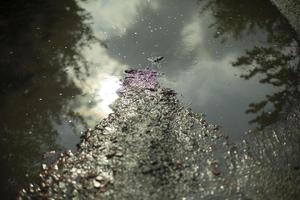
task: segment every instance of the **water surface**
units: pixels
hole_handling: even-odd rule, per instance
[[[252,129],[262,129],[278,122],[281,114],[292,109],[292,105],[299,97],[299,42],[294,31],[276,9],[267,1],[227,0],[188,0],[184,1],[176,0],[86,1],[63,0],[45,1],[32,0],[0,3],[1,50],[0,63],[1,88],[0,92],[1,156],[1,191],[7,199],[13,198],[17,189],[36,177],[44,152],[52,150],[59,152],[65,149],[76,149],[81,132],[92,127],[111,112],[109,106],[118,96],[114,93],[119,87],[119,81],[125,69],[146,67],[155,68],[164,74],[160,79],[161,83],[175,90],[184,103],[196,112],[205,113],[209,122],[221,125],[223,131],[236,141],[242,140],[245,131]],[[146,59],[153,56],[163,56],[164,60],[158,65],[152,64]]]

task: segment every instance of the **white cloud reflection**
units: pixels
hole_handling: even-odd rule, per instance
[[[191,22],[186,24],[183,28],[181,32],[183,43],[183,47],[185,51],[192,51],[196,49],[201,43],[203,39],[203,34],[201,28],[204,25],[201,25],[202,20],[201,22],[199,19],[199,15],[197,14],[195,14],[192,18]]]
[[[109,55],[108,49],[96,43],[89,46],[82,49],[82,54],[87,62],[86,66],[82,65],[80,69],[75,70],[73,66],[68,67],[67,72],[69,79],[82,91],[82,95],[76,96],[71,104],[73,111],[85,118],[89,126],[94,126],[96,122],[105,117],[112,112],[110,106],[118,97],[116,93],[117,90],[120,86],[120,80],[122,72],[129,67]],[[78,2],[92,17],[92,28],[95,36],[109,45],[109,38],[116,36],[122,36],[130,26],[133,26],[138,19],[139,12],[142,8],[146,7],[153,10],[158,9],[158,4],[157,0],[146,1],[142,0],[133,0],[127,1],[119,0],[109,1],[104,0],[100,1]]]
[[[112,37],[116,35],[121,36],[125,33],[127,29],[135,23],[140,18],[139,11],[145,7],[155,10],[159,8],[159,4],[157,0],[127,0],[129,1],[119,0],[108,1],[106,0],[102,0],[98,1],[91,1],[87,3],[80,3],[80,5],[90,13],[93,18],[94,23],[93,24],[94,31],[97,36],[105,37]]]
[[[94,126],[96,122],[105,117],[112,112],[109,106],[117,97],[116,91],[120,87],[119,80],[123,72],[127,67],[127,66],[117,61],[109,56],[106,49],[98,44],[94,44],[89,47],[83,49],[82,52],[87,61],[88,61],[87,66],[82,66],[79,72],[74,69],[73,66],[68,67],[67,73],[70,80],[81,90],[82,94],[75,97],[72,103],[73,111],[79,114],[85,118],[89,126]]]
[[[83,95],[75,97],[73,104],[73,110],[85,118],[91,126],[100,119],[106,117],[108,113],[112,112],[109,106],[117,97],[116,91],[120,86],[119,80],[123,71],[129,67],[125,65],[119,60],[109,54],[110,49],[107,49],[97,44],[91,44],[90,47],[82,48],[82,53],[84,57],[88,62],[87,67],[82,66],[79,71],[74,70],[72,66],[69,67],[67,72],[71,81],[82,91]],[[146,8],[152,10],[158,10],[158,1],[154,0],[148,1],[141,0],[121,1],[123,0],[108,1],[102,0],[104,1],[92,1],[85,3],[81,3],[82,7],[89,12],[92,17],[92,26],[95,36],[106,42],[110,45],[110,39],[117,36],[122,37],[130,27],[134,26],[137,21],[141,20],[140,11]]]
[[[244,114],[250,103],[264,99],[265,95],[275,90],[271,86],[260,84],[258,78],[255,77],[248,81],[240,78],[240,74],[245,72],[242,69],[233,67],[231,63],[242,53],[235,50],[236,41],[231,41],[226,44],[218,44],[218,39],[214,38],[207,25],[207,22],[210,21],[210,16],[204,15],[200,17],[196,12],[186,23],[181,30],[181,39],[178,43],[177,57],[180,58],[177,62],[172,62],[172,66],[167,66],[179,71],[172,73],[172,76],[168,76],[168,71],[165,72],[166,76],[161,79],[164,85],[174,89],[182,96],[182,100],[191,107],[194,111],[208,114],[208,119],[213,123],[225,125],[223,131],[227,132],[232,138],[236,139],[241,137],[246,129],[252,127],[247,123],[255,116],[248,114]],[[252,44],[248,45],[244,44],[245,49],[250,48]]]
[[[116,92],[121,86],[121,82],[120,84],[119,78],[111,76],[107,78],[102,80],[101,82],[101,86],[100,87],[96,93],[96,101],[99,101],[99,108],[96,110],[101,110],[105,113],[110,113],[113,111],[108,107],[118,98],[118,94],[117,96]]]

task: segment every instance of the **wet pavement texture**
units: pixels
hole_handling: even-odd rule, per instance
[[[92,128],[113,111],[109,106],[118,97],[116,92],[120,87],[120,80],[125,69],[151,67],[163,74],[158,80],[165,86],[175,90],[185,106],[190,108],[196,113],[204,113],[210,123],[221,125],[221,131],[238,143],[247,136],[243,133],[251,129],[257,131],[269,130],[276,126],[282,126],[284,116],[294,110],[294,104],[299,98],[299,40],[295,32],[274,6],[269,1],[223,0],[181,1],[175,0],[90,1],[57,0],[51,1],[31,0],[25,2],[20,0],[12,2],[0,2],[1,47],[0,62],[0,116],[1,138],[0,142],[1,160],[1,195],[7,199],[14,199],[17,191],[36,179],[42,162],[46,162],[43,157],[50,163],[62,152],[67,149],[75,150],[81,134],[87,129]],[[152,62],[161,56],[164,58],[158,62]],[[49,151],[55,153],[44,156]]]

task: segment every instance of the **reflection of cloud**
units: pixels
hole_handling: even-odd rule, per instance
[[[205,105],[217,96],[221,96],[225,93],[232,92],[234,87],[236,87],[235,82],[241,80],[233,75],[238,71],[230,66],[230,61],[235,55],[229,55],[221,61],[221,60],[216,61],[211,58],[207,52],[202,49],[198,56],[200,61],[190,67],[189,69],[182,73],[178,73],[172,77],[172,80],[165,80],[163,81],[171,87],[175,88],[187,98],[193,101],[192,103],[201,106]],[[231,84],[227,83],[231,82]]]
[[[82,50],[83,57],[87,60],[87,63],[81,65],[81,69],[73,69],[72,66],[68,67],[67,72],[69,78],[81,91],[83,95],[76,96],[72,103],[73,111],[78,113],[86,119],[88,124],[92,126],[100,119],[106,117],[111,111],[109,106],[117,97],[116,91],[119,87],[119,77],[127,67],[117,60],[108,54],[108,50],[102,47],[98,44],[90,44],[89,48],[85,46]],[[92,25],[94,33],[101,40],[116,36],[121,36],[126,33],[126,30],[136,22],[139,18],[138,14],[141,8],[144,7],[154,10],[158,9],[158,4],[157,0],[146,1],[140,0],[125,1],[117,0],[108,2],[103,0],[104,1],[90,1],[87,3],[81,3],[81,6],[89,12],[96,23]]]
[[[183,101],[187,104],[191,104],[192,109],[197,112],[202,112],[208,114],[208,118],[215,123],[225,125],[225,131],[231,132],[231,136],[234,138],[239,138],[238,134],[242,133],[248,125],[247,123],[251,118],[253,116],[243,114],[249,103],[259,99],[263,99],[266,94],[273,90],[272,88],[260,84],[257,79],[250,82],[240,79],[239,76],[240,70],[231,66],[231,61],[237,56],[234,54],[229,54],[225,57],[219,60],[216,60],[204,49],[197,50],[199,61],[195,64],[189,67],[189,69],[173,75],[172,77],[166,77],[166,79],[162,79],[163,84],[176,90],[178,93],[183,95]]]
[[[105,118],[108,114],[112,112],[110,106],[118,97],[117,93],[116,92],[120,86],[120,82],[118,77],[107,75],[108,76],[103,76],[103,78],[98,81],[97,84],[95,82],[95,93],[90,93],[85,96],[78,96],[75,98],[74,105],[74,111],[79,114],[85,118],[89,126],[94,126],[96,121],[97,122],[101,119]],[[80,105],[76,107],[75,105]]]
[[[192,19],[191,22],[186,24],[183,28],[181,33],[182,35],[183,44],[185,52],[186,51],[191,51],[197,48],[201,43],[203,38],[201,28],[202,27],[200,23],[202,23],[201,22],[198,15],[195,15],[195,16],[190,19]]]
[[[89,11],[93,18],[97,20],[97,24],[94,24],[94,29],[98,35],[104,32],[108,32],[109,36],[116,35],[121,35],[125,33],[127,28],[133,24],[139,17],[138,12],[142,7],[149,6],[149,8],[154,10],[158,9],[159,4],[158,4],[157,0],[147,0],[149,1],[141,0],[132,0],[128,1],[120,0],[108,1],[103,0],[99,1],[95,1],[82,4],[82,7]]]
[[[127,67],[118,61],[112,58],[107,54],[107,50],[98,44],[94,44],[89,47],[83,48],[82,53],[87,61],[86,66],[83,66],[78,70],[73,69],[72,66],[68,67],[67,72],[71,81],[75,83],[75,85],[83,91],[83,93],[96,93],[99,87],[100,82],[109,75],[114,75],[119,76]]]
[[[97,101],[99,98],[100,104],[99,102],[100,109],[98,110],[102,110],[107,114],[112,112],[112,110],[108,107],[118,98],[118,94],[117,96],[116,92],[121,86],[119,79],[120,78],[114,77],[110,77],[101,81],[101,86],[97,93],[96,97]]]
[[[117,97],[116,91],[118,88],[119,77],[127,67],[109,56],[105,48],[97,44],[94,44],[89,47],[82,50],[82,52],[87,61],[87,66],[79,68],[79,71],[72,68],[72,66],[68,67],[67,73],[70,81],[76,85],[76,87],[80,89],[82,94],[75,97],[71,105],[74,112],[78,113],[86,119],[89,126],[93,126],[102,118],[106,117],[111,111],[109,106]]]

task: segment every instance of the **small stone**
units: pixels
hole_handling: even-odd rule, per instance
[[[65,183],[61,182],[59,182],[59,188],[63,189],[64,187],[65,189]]]
[[[99,174],[96,178],[97,181],[102,181],[103,179],[104,178],[100,175]]]
[[[66,153],[67,155],[71,157],[74,156],[74,155],[71,150],[68,150]]]
[[[46,164],[42,164],[42,169],[45,170],[47,169],[47,165]]]
[[[116,152],[115,156],[120,157],[124,156],[123,155],[123,153],[119,151],[117,152]]]
[[[100,188],[101,186],[101,185],[97,180],[93,180],[93,184],[95,188]]]

